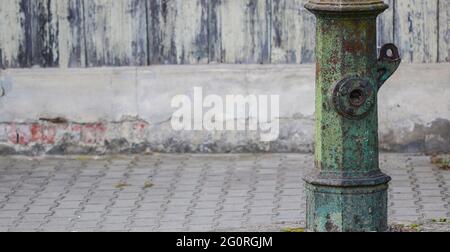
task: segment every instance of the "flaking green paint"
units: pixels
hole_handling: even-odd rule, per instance
[[[387,191],[390,178],[379,170],[377,93],[382,84],[395,72],[400,62],[397,50],[391,43],[382,49],[383,55],[377,59],[376,34],[376,17],[388,7],[381,1],[377,2],[365,0],[357,1],[342,0],[336,1],[314,0],[305,6],[317,16],[316,56],[317,60],[316,97],[316,170],[305,178],[307,193],[307,228],[314,231],[387,231]],[[387,55],[387,50],[391,50],[391,55]]]

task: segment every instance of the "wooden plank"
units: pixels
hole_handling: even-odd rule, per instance
[[[450,0],[440,0],[439,3],[439,58],[439,62],[450,62]]]
[[[209,10],[208,3],[209,0],[153,0],[148,2],[149,18],[149,28],[148,26],[149,40],[150,64],[189,64],[208,63],[208,14]]]
[[[378,30],[377,37],[377,44],[379,49],[385,44],[394,42],[394,7],[395,9],[394,1],[396,0],[385,0],[384,2],[388,4],[389,5],[389,9],[388,9],[378,17],[377,24],[378,25],[377,32]]]
[[[44,67],[54,67],[58,66],[59,59],[58,58],[58,34],[57,1],[53,0],[29,0],[30,11],[29,13],[31,20],[31,29],[32,59],[32,65],[38,65]]]
[[[58,33],[58,28],[56,12],[57,1],[47,0],[23,0],[15,1],[1,1],[1,6],[0,10],[2,18],[5,17],[0,27],[2,32],[1,45],[2,43],[2,65],[9,67],[29,67],[35,65],[46,67],[53,67],[58,66],[58,43],[57,39]]]
[[[270,0],[222,0],[217,7],[217,27],[220,39],[215,43],[220,43],[220,54],[216,54],[212,61],[226,63],[270,63],[270,39],[271,7]]]
[[[222,49],[221,40],[220,23],[220,19],[219,8],[222,0],[210,0],[208,3],[208,45],[209,63],[222,63]]]
[[[70,67],[83,67],[86,65],[85,50],[83,8],[83,0],[57,0],[58,10],[58,19],[59,27],[58,31],[59,59],[59,64],[61,68]]]
[[[304,4],[309,0],[272,0],[272,36],[271,63],[311,63],[315,61],[314,57],[315,41],[315,20],[314,15],[305,9]]]
[[[29,2],[22,0],[11,0],[7,1],[0,1],[0,16],[2,19],[0,23],[0,66],[3,67],[13,68],[18,67],[26,67],[31,65],[31,40],[29,36],[30,19],[28,14],[29,12]]]
[[[147,22],[146,13],[146,2],[141,0],[85,0],[84,3],[87,61],[87,66],[101,66],[110,65],[117,66],[140,65],[146,65],[148,61],[147,44],[147,31],[146,26]]]
[[[408,1],[400,0],[395,1],[395,25],[394,29],[395,41],[398,45],[404,62],[423,63],[430,63],[437,62],[437,45],[438,37],[437,12],[438,8],[437,6],[438,0],[410,0]]]

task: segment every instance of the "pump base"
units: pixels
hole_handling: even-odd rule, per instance
[[[388,214],[388,183],[373,186],[361,187],[339,187],[315,185],[306,183],[306,187],[307,207],[306,211],[307,221],[307,229],[311,231],[320,232],[384,232],[388,230],[387,216]]]

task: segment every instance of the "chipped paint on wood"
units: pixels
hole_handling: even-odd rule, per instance
[[[57,0],[58,8],[58,17],[59,29],[58,33],[59,53],[59,64],[61,68],[70,67],[81,67],[85,66],[86,60],[85,56],[84,29],[83,6],[83,0]]]
[[[218,31],[220,34],[221,55],[216,55],[214,61],[228,63],[270,63],[270,42],[269,38],[271,5],[269,0],[242,0],[238,1],[232,0],[222,0],[220,4],[217,8],[218,18]]]
[[[221,43],[220,24],[220,16],[218,12],[219,7],[222,0],[210,0],[208,3],[208,54],[210,63],[222,63],[222,57],[221,59],[222,51]]]
[[[398,45],[401,51],[401,55],[405,62],[422,63],[432,63],[437,62],[437,54],[438,50],[437,46],[438,36],[438,31],[437,12],[438,8],[437,4],[438,0],[397,0],[395,3],[395,25],[394,29],[395,41]]]
[[[149,25],[148,29],[149,37],[150,59],[150,64],[185,64],[208,63],[208,0],[155,0],[149,2]]]
[[[30,36],[32,48],[32,65],[37,65],[45,67],[53,67],[58,66],[59,59],[58,46],[58,21],[56,13],[57,13],[57,0],[29,0],[30,11],[29,14],[31,19]]]
[[[384,2],[390,6],[390,8],[388,9],[378,17],[377,24],[378,28],[377,37],[377,43],[379,49],[383,45],[389,43],[393,43],[394,41],[394,31],[393,27],[394,21],[394,12],[395,6],[394,1],[396,0],[385,0]]]
[[[438,44],[439,42],[439,48],[438,46],[439,52],[438,54],[439,58],[439,62],[450,62],[450,0],[440,0],[439,3],[439,39]]]
[[[0,43],[2,55],[2,65],[10,67],[28,67],[36,65],[47,67],[53,67],[58,65],[58,24],[56,15],[57,1],[53,0],[21,0],[19,1],[2,1],[0,11],[2,18]]]
[[[115,66],[130,65],[143,65],[147,64],[147,28],[146,8],[145,1],[137,0],[90,0],[84,2],[84,8],[87,60],[88,66],[115,65]]]
[[[8,1],[0,1],[0,17],[2,17],[0,24],[0,66],[11,67],[28,66],[24,55],[28,55],[27,48],[25,41],[25,14],[23,10],[24,6],[21,0],[10,0]]]
[[[315,17],[305,9],[304,4],[308,1],[304,0],[273,0],[272,9],[272,32],[271,37],[272,41],[271,58],[271,63],[314,63],[315,33]]]
[[[231,63],[312,63],[314,59],[313,50],[315,41],[314,28],[314,17],[303,9],[306,0],[47,0],[9,0],[0,2],[0,15],[3,19],[0,23],[0,67],[29,67],[36,65],[47,67],[121,66],[126,65]],[[378,19],[378,46],[393,41],[399,45],[404,62],[426,63],[450,61],[450,0],[384,0],[392,7]]]

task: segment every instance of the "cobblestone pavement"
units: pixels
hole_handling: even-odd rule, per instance
[[[0,231],[278,231],[288,228],[304,226],[305,204],[302,176],[314,165],[312,155],[287,154],[243,155],[239,154],[223,155],[171,155],[155,154],[146,156],[122,156],[94,158],[84,157],[41,158],[7,157],[0,158]],[[385,154],[381,156],[381,165],[384,171],[393,177],[390,189],[390,222],[409,224],[441,219],[450,217],[450,171],[443,171],[431,165],[428,157],[411,155]]]

